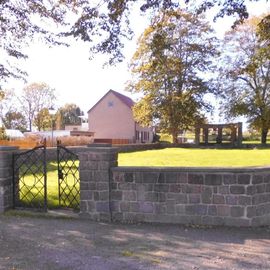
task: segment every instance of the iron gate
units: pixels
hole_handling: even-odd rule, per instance
[[[16,207],[31,208],[47,211],[47,177],[46,154],[46,144],[36,147],[31,150],[19,153],[13,154],[13,190],[14,206]]]
[[[78,211],[80,202],[80,191],[79,168],[79,161],[77,155],[57,142],[57,167],[57,171],[56,171],[48,175],[54,175],[54,177],[50,176],[47,180],[47,166],[49,163],[46,158],[47,154],[46,143],[44,145],[36,147],[31,150],[13,154],[13,189],[14,207],[27,208],[33,208],[44,211],[50,208],[50,192],[47,196],[48,186],[51,190],[53,187],[49,185],[53,181],[57,181],[58,190],[54,191],[58,195],[59,207],[72,208]]]
[[[80,192],[79,169],[78,162],[79,164],[78,156],[74,153],[65,147],[61,145],[60,140],[57,143],[57,152],[58,174],[59,201],[59,205],[63,207],[70,207],[75,209],[79,209],[80,199]]]

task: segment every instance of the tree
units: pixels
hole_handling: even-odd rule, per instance
[[[267,134],[270,127],[270,51],[265,49],[265,44],[259,37],[258,32],[258,24],[262,18],[251,18],[246,23],[227,33],[224,48],[228,48],[227,49],[223,56],[224,60],[222,63],[223,80],[222,87],[225,96],[224,107],[229,117],[246,116],[251,126],[255,127],[261,131],[261,143],[265,145],[267,138]]]
[[[133,108],[135,118],[141,125],[150,125],[153,121],[158,123],[162,131],[171,134],[173,138],[173,142],[177,142],[177,136],[180,130],[186,130],[202,118],[202,109],[210,110],[210,106],[205,102],[204,97],[205,93],[209,92],[213,92],[210,82],[204,79],[202,75],[205,72],[211,71],[212,65],[212,57],[217,56],[216,41],[209,26],[201,16],[180,10],[176,11],[165,11],[160,13],[153,21],[151,25],[145,30],[138,43],[139,43],[137,50],[133,57],[131,64],[131,70],[133,74],[133,78],[128,87],[130,91],[142,93],[144,96]]]
[[[19,100],[21,104],[22,111],[27,119],[28,120],[29,130],[32,131],[32,129],[33,121],[37,113],[38,113],[43,109],[47,108],[47,109],[53,106],[56,98],[55,95],[55,90],[45,83],[32,83],[24,88],[23,91],[22,95],[19,99]]]
[[[81,119],[79,116],[81,116],[84,114],[80,107],[73,103],[69,104],[65,104],[63,107],[59,108],[58,113],[56,113],[60,116],[61,122],[61,128],[63,128],[67,125],[80,125],[82,120]]]
[[[52,124],[52,116],[50,116],[48,108],[43,108],[37,113],[34,119],[34,125],[37,127],[38,131],[45,130],[51,128]]]
[[[109,63],[112,64],[123,60],[122,48],[124,39],[132,37],[132,31],[129,26],[129,18],[135,13],[134,4],[138,3],[140,10],[144,13],[150,10],[154,17],[161,9],[166,10],[175,10],[180,5],[178,0],[116,0],[96,1],[74,0],[49,1],[41,0],[27,0],[12,1],[4,0],[0,2],[0,10],[1,26],[0,31],[1,37],[0,46],[1,50],[0,77],[3,80],[10,77],[21,78],[25,77],[26,73],[20,69],[16,61],[13,65],[14,60],[27,58],[24,47],[31,43],[36,38],[41,39],[49,45],[58,44],[63,44],[63,40],[59,38],[67,35],[90,43],[90,50],[92,57],[97,53],[106,53],[110,55]],[[247,18],[248,14],[244,0],[204,0],[197,7],[199,13],[211,8],[217,7],[217,17],[237,15],[236,17],[241,21]],[[194,1],[185,0],[185,3],[191,6]],[[261,1],[259,0],[246,0],[249,1]]]
[[[4,118],[3,119],[3,123],[5,127],[5,128],[10,129],[17,129],[23,132],[27,130],[27,122],[25,118],[22,114],[22,113],[14,111],[10,111],[6,113]]]

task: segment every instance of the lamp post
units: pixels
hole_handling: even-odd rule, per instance
[[[53,118],[56,113],[56,110],[52,107],[50,107],[49,110],[48,110],[51,117],[51,134],[52,148],[53,146]]]

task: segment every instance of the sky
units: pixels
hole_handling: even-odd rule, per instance
[[[132,27],[135,34],[133,40],[125,43],[126,48],[124,49],[125,61],[115,66],[107,67],[103,67],[105,57],[99,54],[94,60],[89,60],[89,45],[86,43],[73,41],[69,47],[55,47],[49,48],[38,42],[31,44],[27,50],[29,57],[27,60],[21,62],[22,66],[29,74],[27,83],[38,82],[44,82],[55,88],[57,96],[57,108],[67,103],[76,103],[86,113],[105,93],[111,89],[127,95],[136,100],[136,97],[130,93],[125,91],[126,82],[130,79],[130,74],[128,70],[128,65],[129,61],[136,49],[136,42],[139,36],[147,26],[147,19],[138,15],[132,21]],[[259,15],[270,9],[270,1],[262,1],[247,4],[250,15]],[[222,37],[226,30],[229,30],[234,18],[224,18],[218,20],[213,26],[217,33],[218,37]],[[24,83],[20,81],[13,81],[4,86],[7,88],[14,88],[17,94],[24,87]],[[212,11],[207,16],[211,22],[214,11]],[[220,121],[216,115],[214,121]]]

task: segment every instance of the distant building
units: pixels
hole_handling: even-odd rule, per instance
[[[121,140],[125,141],[129,143],[151,143],[153,140],[153,127],[141,127],[134,119],[132,109],[135,103],[132,99],[115,91],[110,90],[88,111],[88,129],[95,133],[95,140]]]

